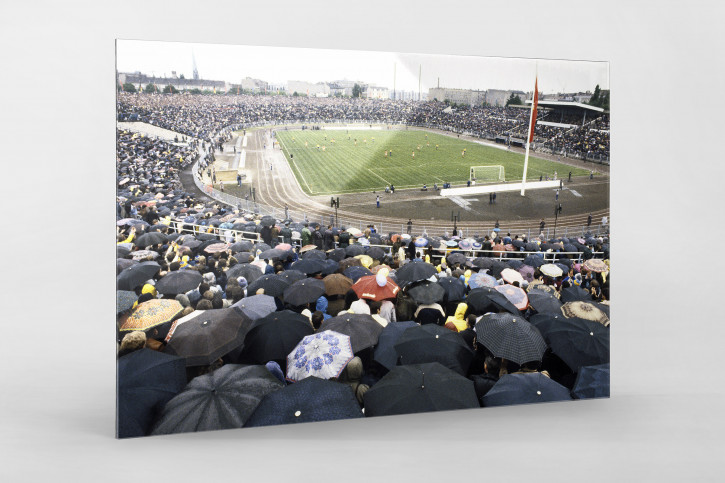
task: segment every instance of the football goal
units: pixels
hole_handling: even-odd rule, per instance
[[[504,167],[500,165],[490,165],[488,166],[471,166],[469,180],[473,182],[483,183],[492,182],[501,182],[505,181],[505,176]]]

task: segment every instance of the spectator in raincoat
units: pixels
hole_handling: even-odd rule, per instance
[[[453,323],[457,330],[455,331],[460,332],[466,330],[468,327],[468,323],[466,318],[466,314],[468,307],[467,303],[460,302],[456,309],[455,316],[447,318],[446,323]]]

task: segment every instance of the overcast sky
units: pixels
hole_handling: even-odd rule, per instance
[[[398,90],[417,91],[419,86],[418,75],[421,68],[421,90],[425,92],[439,83],[441,87],[472,89],[510,89],[532,91],[535,77],[538,70],[539,90],[545,93],[592,91],[598,83],[602,89],[609,89],[609,63],[601,61],[580,61],[390,53],[384,52],[331,50],[146,41],[117,40],[117,68],[119,72],[139,72],[158,76],[171,75],[172,71],[191,79],[193,71],[192,54],[195,58],[200,77],[209,80],[221,80],[237,83],[245,76],[260,79],[276,85],[285,85],[290,79],[315,82],[345,79],[362,81],[374,85]]]

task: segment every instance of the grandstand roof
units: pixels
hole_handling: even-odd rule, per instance
[[[580,109],[592,111],[597,112],[604,112],[603,108],[577,102],[565,101],[558,101],[540,100],[538,102],[538,106],[544,108],[567,109],[574,109],[572,110]],[[524,102],[530,106],[532,100],[527,100]]]

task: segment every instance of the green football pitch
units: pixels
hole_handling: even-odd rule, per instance
[[[470,166],[504,165],[506,181],[520,180],[523,172],[523,154],[487,146],[453,137],[417,130],[343,130],[276,131],[277,139],[302,189],[310,195],[325,195],[382,190],[392,184],[396,189],[428,187],[446,182],[460,185],[469,180]],[[526,179],[538,180],[541,175],[553,177],[555,170],[559,178],[566,177],[571,170],[573,176],[588,174],[588,171],[530,156]]]

